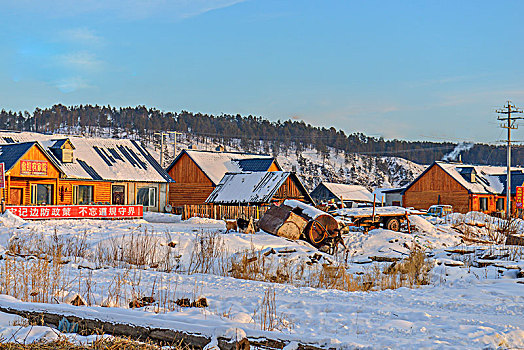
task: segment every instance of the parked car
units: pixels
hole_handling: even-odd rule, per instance
[[[453,209],[451,205],[433,205],[431,206],[430,206],[427,212],[427,215],[430,216],[439,217],[443,217],[449,214],[453,213]]]

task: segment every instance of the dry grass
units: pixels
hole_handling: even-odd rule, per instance
[[[13,236],[9,241],[7,249],[12,255],[26,256],[51,257],[59,255],[63,257],[75,257],[88,258],[88,248],[87,239],[88,231],[86,230],[82,235],[68,236],[62,236],[57,234],[57,229],[55,229],[54,233],[48,240],[44,234],[35,232],[34,229],[31,233],[23,236]]]
[[[507,252],[508,252],[508,256],[507,257],[508,261],[513,261],[524,260],[524,246],[517,246],[515,245],[511,246],[509,245],[505,247]]]
[[[54,301],[60,295],[60,291],[65,290],[70,282],[68,274],[64,272],[61,262],[61,255],[53,255],[52,259],[36,258],[32,258],[26,261],[25,259],[6,255],[0,270],[0,294],[7,294],[24,301],[48,303]]]
[[[327,289],[337,289],[345,291],[364,291],[394,289],[402,287],[414,288],[422,285],[429,284],[429,275],[432,265],[427,259],[425,253],[419,249],[413,249],[408,257],[401,261],[392,263],[382,268],[375,264],[367,272],[359,274],[348,273],[345,263],[320,264],[308,265],[304,264],[294,265],[288,260],[282,261],[275,267],[271,260],[259,252],[252,251],[246,252],[231,260],[229,265],[228,276],[244,279],[268,282],[286,283],[298,286],[304,286]]]
[[[463,239],[467,242],[485,244],[504,244],[508,235],[517,235],[520,231],[522,220],[516,217],[511,217],[510,219],[506,219],[495,217],[480,213],[470,213],[467,218],[464,214],[452,220],[451,224],[452,228],[463,235]]]
[[[277,308],[276,297],[276,292],[275,288],[270,286],[265,290],[263,298],[260,305],[254,312],[253,316],[253,320],[258,320],[261,330],[268,331],[281,331],[287,328],[287,329],[292,328],[292,324],[284,317],[284,314],[278,312]]]
[[[131,232],[130,234],[112,238],[107,241],[101,243],[96,246],[93,259],[98,267],[107,266],[122,268],[131,266],[143,269],[153,268],[165,272],[170,272],[176,267],[176,256],[171,248],[163,244],[164,240],[162,236],[146,230],[142,233]]]
[[[201,232],[196,234],[188,268],[188,274],[198,273],[224,275],[227,264],[227,258],[228,254],[224,240],[218,232],[209,233],[207,232]]]

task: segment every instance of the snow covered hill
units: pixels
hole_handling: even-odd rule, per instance
[[[397,157],[381,157],[347,153],[332,149],[327,153],[322,154],[315,149],[311,148],[299,151],[293,148],[289,149],[280,149],[276,153],[272,143],[262,142],[254,149],[247,149],[242,146],[241,140],[236,140],[229,146],[225,146],[226,151],[233,151],[276,154],[279,163],[285,171],[295,171],[304,181],[307,188],[311,190],[322,181],[326,181],[362,185],[371,190],[383,187],[401,187],[412,181],[424,170],[425,166]],[[218,147],[223,145],[208,138],[199,141],[186,134],[178,136],[177,151],[191,146],[203,150],[214,150]],[[166,166],[173,160],[174,148],[172,141],[168,141],[166,136],[164,147],[164,162]],[[153,142],[142,140],[148,146],[148,150],[158,159],[160,159],[160,146],[157,140]]]

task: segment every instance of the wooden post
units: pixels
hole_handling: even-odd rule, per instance
[[[375,214],[376,198],[376,194],[374,194],[373,204],[372,217],[372,221],[374,224],[375,220]]]
[[[405,214],[406,217],[408,229],[408,233],[411,234],[411,230],[409,218],[409,217],[407,210]]]
[[[55,181],[55,188],[54,192],[53,205],[57,205],[58,203],[58,196],[59,194],[58,189],[59,185],[59,181],[58,177]]]
[[[6,196],[7,200],[7,204],[11,203],[10,202],[10,178],[11,178],[10,174],[8,175],[7,176],[7,187],[6,185],[7,191]],[[21,201],[23,204],[23,197],[24,193],[22,191],[22,196]]]

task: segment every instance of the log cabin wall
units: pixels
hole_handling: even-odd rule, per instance
[[[213,183],[187,154],[183,154],[169,171],[169,174],[176,182],[169,184],[169,203],[174,207],[178,207],[187,204],[203,204],[215,187]]]
[[[58,205],[70,205],[74,204],[72,196],[73,194],[73,186],[93,186],[93,201],[96,203],[107,203],[111,204],[111,182],[107,181],[99,181],[79,180],[75,180],[72,179],[68,180],[61,180],[58,191]]]
[[[306,197],[299,187],[292,178],[291,176],[288,176],[284,183],[282,184],[273,198],[273,200],[281,202],[287,199],[294,199],[302,201],[307,201]]]
[[[496,196],[494,195],[482,195],[478,194],[480,195],[471,195],[471,210],[474,211],[481,211],[487,213],[491,213],[496,211]],[[481,198],[485,198],[487,202],[487,210],[481,210],[480,202]]]
[[[53,198],[53,203],[49,204],[57,204],[57,197],[56,190],[57,180],[53,179],[26,179],[16,177],[18,178],[10,178],[9,183],[9,194],[6,190],[6,203],[13,205],[31,205],[31,184],[46,184],[54,186],[53,191],[54,189]],[[12,191],[16,189],[21,189],[22,193],[22,199],[21,203],[16,203]]]
[[[403,198],[405,207],[413,207],[417,209],[427,209],[432,205],[440,204],[447,205],[452,205],[455,212],[465,213],[470,211],[470,196],[468,190],[461,185],[438,165],[434,164],[431,168],[405,191]]]

